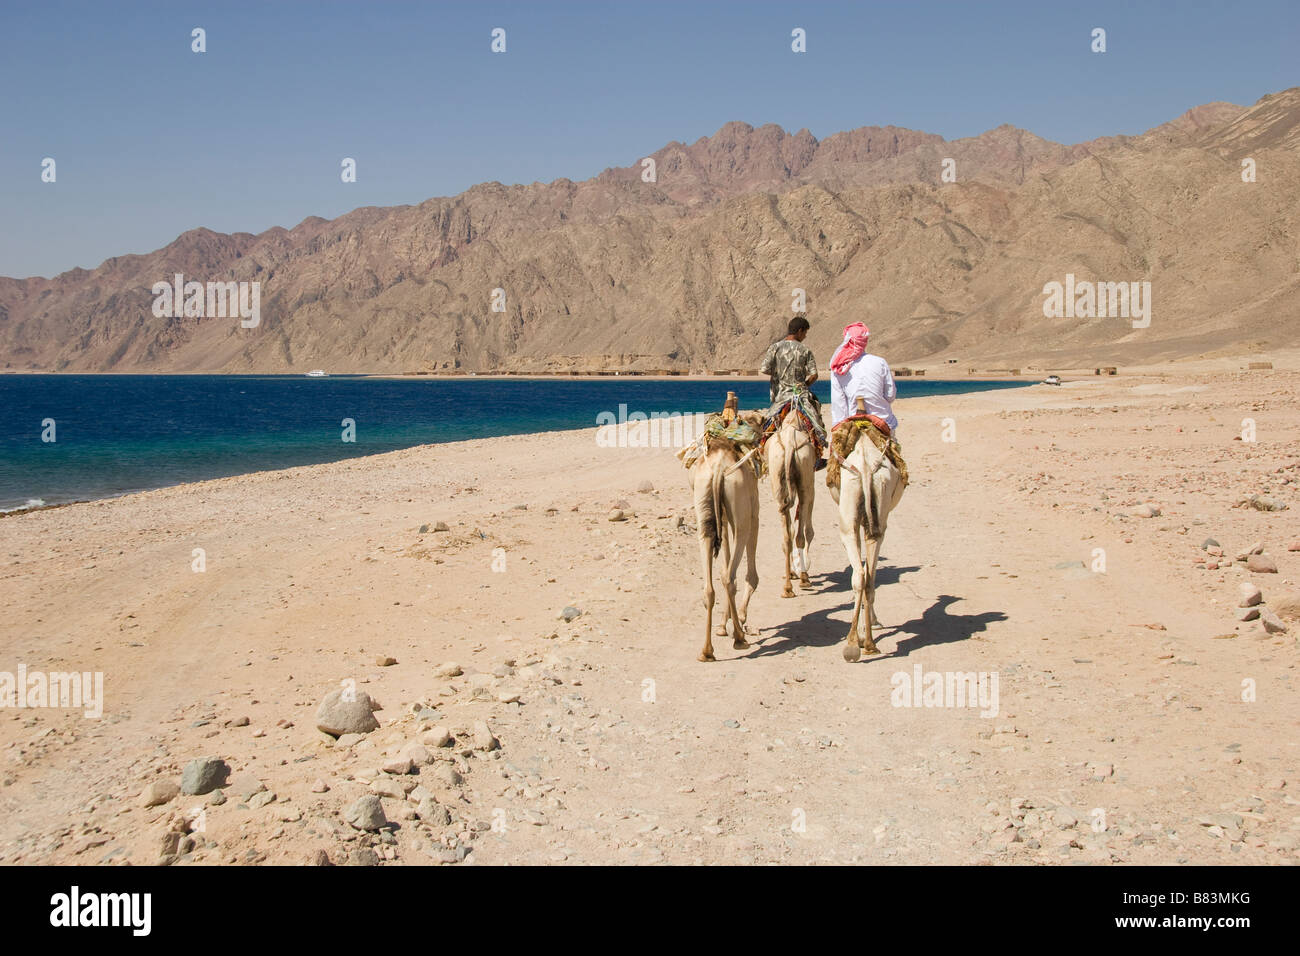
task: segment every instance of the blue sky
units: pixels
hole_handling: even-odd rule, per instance
[[[0,15],[0,276],[50,275],[117,255],[155,250],[190,228],[253,232],[371,205],[414,203],[493,180],[511,183],[588,178],[609,166],[630,164],[673,139],[690,143],[732,120],[809,129],[818,137],[859,126],[893,124],[958,138],[1008,122],[1067,144],[1114,133],[1139,133],[1201,103],[1222,99],[1247,105],[1268,93],[1300,84],[1300,3],[1103,2],[727,3],[680,2],[608,3],[269,2],[257,3],[21,3],[5,0]],[[358,182],[344,185],[338,174],[344,156],[358,160]],[[1094,26],[1108,30],[1105,55],[1088,49]],[[490,52],[492,28],[506,29],[507,53]],[[806,29],[808,53],[792,54],[790,32]],[[57,183],[41,183],[41,160],[56,159]],[[190,52],[193,27],[207,32],[207,53]]]

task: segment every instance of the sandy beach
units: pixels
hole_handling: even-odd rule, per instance
[[[2,670],[103,672],[103,717],[53,708],[0,710],[0,863],[573,863],[1300,863],[1300,699],[1296,694],[1300,532],[1300,363],[1291,358],[1272,370],[1243,372],[1244,358],[1022,389],[901,400],[895,408],[913,481],[888,524],[877,601],[881,655],[850,666],[839,654],[852,604],[833,502],[819,478],[810,590],[779,598],[780,535],[770,488],[764,483],[753,648],[737,652],[720,640],[716,664],[696,661],[704,620],[688,477],[670,449],[600,448],[593,429],[427,446],[351,461],[209,481],[15,516],[0,523]],[[897,706],[896,685],[919,670],[997,675],[996,715],[967,706]],[[379,729],[342,745],[315,728],[318,703],[348,680],[380,702]],[[232,770],[218,797],[177,795],[147,807],[142,792],[212,755]],[[374,792],[396,828],[381,836],[348,825],[347,808]],[[1285,631],[1238,619],[1242,583],[1254,583]],[[1238,505],[1253,494],[1288,506],[1275,512]],[[448,811],[416,819],[421,798]],[[414,755],[417,773],[385,772]]]

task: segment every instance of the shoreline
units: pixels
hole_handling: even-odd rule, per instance
[[[265,468],[210,476],[148,485],[127,491],[117,491],[101,495],[82,492],[80,496],[70,501],[60,501],[27,507],[21,504],[0,509],[0,518],[14,517],[77,504],[110,500],[126,496],[172,487],[267,471],[280,471],[300,467],[308,467],[340,461],[356,461],[399,450],[421,447],[427,445],[441,445],[479,439],[462,437],[440,442],[418,442],[398,448],[356,454],[303,465],[286,465],[281,468]],[[596,422],[587,420],[562,428],[553,428],[543,432],[529,431],[510,432],[500,435],[479,436],[483,439],[508,438],[527,435],[571,432],[596,427]],[[968,383],[972,386],[979,386],[995,383],[1003,385],[1010,390],[1016,390],[1037,383],[1002,378],[998,379],[959,379],[956,384]],[[738,378],[732,377],[693,380],[715,382],[725,385],[743,381],[749,384],[766,384],[767,377]],[[21,500],[45,500],[47,496],[39,493],[27,493]],[[533,381],[550,381],[550,379],[526,379],[509,375],[502,380]],[[899,397],[898,402],[907,402],[928,396]],[[363,376],[368,380],[392,380],[384,376]],[[670,382],[679,382],[685,380],[681,377],[669,377],[660,380]],[[939,379],[931,380],[946,386],[954,383]],[[653,381],[652,379],[637,377],[635,381]],[[950,394],[970,394],[960,389]],[[561,381],[575,381],[562,376]],[[685,415],[701,413],[697,412],[682,412]],[[723,396],[719,392],[719,407]],[[282,376],[265,376],[270,379]],[[919,381],[912,379],[904,381]]]

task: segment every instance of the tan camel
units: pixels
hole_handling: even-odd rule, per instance
[[[758,480],[742,449],[726,439],[709,438],[705,453],[696,460],[690,471],[704,581],[704,602],[706,609],[705,643],[698,660],[715,661],[712,643],[714,602],[713,559],[721,552],[721,577],[727,600],[726,618],[717,630],[720,637],[726,633],[726,619],[731,621],[734,649],[749,648],[745,628],[748,604],[758,583],[756,561],[759,515]],[[736,575],[741,559],[746,559],[746,590],[738,601]],[[742,413],[741,417],[750,420],[751,413]]]
[[[810,587],[807,553],[814,536],[812,519],[815,493],[816,450],[798,415],[790,410],[778,430],[768,439],[764,449],[774,495],[782,523],[784,555],[785,559],[782,598],[791,598],[795,596],[792,586],[792,554],[802,589]]]
[[[872,655],[880,653],[872,638],[872,625],[880,625],[874,614],[874,598],[876,566],[889,515],[901,498],[905,486],[898,468],[867,436],[861,436],[841,467],[838,500],[840,517],[839,533],[852,569],[852,585],[855,598],[853,615],[843,652],[846,662],[858,661],[863,652]],[[859,412],[864,411],[859,398]]]

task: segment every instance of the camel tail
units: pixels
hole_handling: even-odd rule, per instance
[[[711,528],[711,536],[713,555],[717,556],[721,544],[722,526],[725,519],[724,508],[724,497],[722,493],[722,487],[725,475],[723,468],[716,468],[713,473],[711,483],[711,499],[710,504],[713,520]]]
[[[788,511],[793,504],[794,492],[792,486],[793,482],[792,477],[795,471],[793,449],[783,449],[777,476],[777,502],[779,510],[783,512]]]
[[[876,485],[873,474],[869,479],[863,482],[863,498],[861,504],[866,535],[868,539],[877,540],[880,536],[880,510],[878,497],[876,493]]]

